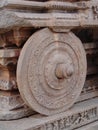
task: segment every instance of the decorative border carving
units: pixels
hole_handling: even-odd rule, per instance
[[[74,114],[70,116],[57,120],[56,120],[52,122],[47,123],[40,127],[36,129],[33,130],[61,130],[70,129],[70,130],[74,128],[76,128],[84,124],[86,124],[97,119],[98,117],[97,107],[95,107],[90,109],[89,109],[76,114]]]

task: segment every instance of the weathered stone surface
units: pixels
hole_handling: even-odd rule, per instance
[[[22,96],[24,100],[30,107],[36,111],[40,112],[41,114],[50,115],[64,111],[72,106],[74,102],[75,102],[81,91],[83,87],[85,81],[86,71],[86,58],[83,46],[79,39],[72,33],[54,33],[50,30],[46,28],[32,35],[30,39],[27,42],[22,49],[18,62],[17,71],[17,79],[18,87]]]
[[[1,0],[0,3],[0,120],[7,120],[21,118],[29,115],[34,112],[28,108],[21,99],[19,93],[13,91],[17,90],[17,78],[18,81],[20,92],[26,104],[35,110],[43,114],[50,115],[66,110],[76,102],[75,106],[67,111],[57,115],[47,117],[40,115],[35,115],[27,119],[17,121],[7,122],[11,130],[12,129],[22,129],[45,130],[63,130],[67,129],[71,130],[94,121],[98,120],[98,102],[96,97],[98,96],[98,85],[97,81],[98,69],[98,44],[95,42],[98,42],[98,2],[97,0],[33,0]],[[83,28],[89,29],[93,32],[92,36],[88,34],[89,38],[84,34],[86,38],[90,39],[84,45],[86,52],[88,65],[87,72],[87,80],[82,91],[86,73],[86,59],[84,50],[78,38],[73,35],[70,31],[72,28],[73,33],[75,30],[80,31],[85,29]],[[9,130],[8,126],[4,125],[2,121],[0,127]],[[49,29],[44,29],[36,33],[36,31],[44,27]],[[16,79],[16,68],[18,69],[19,74]],[[18,68],[17,67],[17,62],[20,55],[19,62],[20,62]],[[81,96],[77,99],[81,91],[82,89]],[[16,128],[14,123],[18,124]],[[20,52],[21,48],[22,50],[21,55]],[[28,37],[30,39],[27,41]],[[49,28],[52,30],[51,32]],[[79,37],[82,41],[81,37]],[[96,29],[93,28],[97,27]]]
[[[32,33],[32,28],[17,28],[19,27],[15,28],[14,29],[3,34],[1,34],[0,39],[0,41],[2,41],[0,45],[0,47],[7,47],[5,51],[4,49],[4,53],[8,53],[11,54],[12,52],[17,55],[13,56],[15,57],[18,56],[19,52],[18,54],[19,47],[18,49],[16,48],[15,47],[16,44],[18,47],[25,43],[26,40],[27,42],[27,40],[31,35],[33,32]],[[7,48],[10,47],[14,47],[10,49]],[[12,57],[11,55],[10,57]]]
[[[2,0],[0,4],[1,8],[0,15],[0,28],[3,29],[1,32],[9,30],[15,27],[20,27],[18,28],[25,27],[52,27],[50,28],[59,27],[65,27],[70,29],[78,27],[91,27],[98,26],[98,13],[97,9],[98,7],[96,5],[98,4],[97,0],[85,1],[81,2],[74,2],[74,3],[63,1],[65,2],[55,1],[42,2],[30,1],[25,1],[19,0],[21,1],[6,0]],[[47,10],[55,10],[58,12],[54,12],[48,13],[47,14]],[[44,8],[46,11],[46,12],[42,13],[41,12]],[[39,12],[35,12],[35,10],[40,10]],[[21,13],[20,9],[20,7],[23,11]],[[74,13],[70,13],[74,11]],[[65,11],[66,9],[66,13]],[[77,12],[78,10],[78,14]],[[69,11],[70,10],[72,11]]]
[[[18,119],[23,117],[28,116],[35,113],[36,112],[34,112],[29,108],[27,107],[21,98],[19,92],[15,91],[14,92],[12,91],[7,91],[9,92],[5,91],[0,91],[0,120],[7,120]]]
[[[0,49],[0,89],[3,90],[8,90],[17,89],[16,76],[16,71],[17,59],[20,53],[20,49],[13,49],[3,48],[5,49]]]
[[[79,130],[79,127],[90,123],[95,121],[98,120],[98,98],[96,98],[94,99],[88,100],[81,103],[75,104],[75,106],[69,110],[65,112],[51,116],[45,117],[47,116],[38,115],[37,113],[37,115],[22,119],[18,120],[10,121],[6,121],[6,123],[2,121],[0,121],[0,129],[3,130],[34,130],[63,130],[61,129],[68,130],[72,130],[77,128],[77,130]],[[87,129],[82,129],[85,130]]]
[[[96,76],[94,77],[88,77],[86,81],[82,90],[81,94],[77,100],[77,102],[83,101],[89,99],[93,98],[98,96],[98,77]]]
[[[75,130],[98,130],[98,121],[96,121],[94,122],[89,124]]]
[[[0,91],[0,110],[3,111],[7,111],[14,110],[19,108],[24,107],[24,103],[20,96],[19,92],[16,91],[12,92]]]
[[[25,107],[27,108],[24,107],[22,108],[21,108],[14,110],[10,111],[4,110],[6,111],[0,111],[0,120],[5,122],[5,124],[7,120],[14,120],[22,118],[27,117],[34,114],[35,112],[30,109],[31,108]]]

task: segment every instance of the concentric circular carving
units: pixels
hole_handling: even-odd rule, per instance
[[[84,49],[80,40],[72,33],[71,32],[67,33],[55,33],[50,30],[46,28],[39,31],[32,35],[28,40],[24,46],[21,52],[18,63],[17,70],[17,80],[19,89],[22,96],[25,102],[33,109],[41,114],[50,115],[64,111],[73,105],[79,95],[81,91],[85,81],[86,71],[86,58]]]

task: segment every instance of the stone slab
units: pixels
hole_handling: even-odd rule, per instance
[[[7,120],[12,120],[19,119],[25,117],[27,117],[35,113],[35,112],[28,108],[20,108],[15,110],[9,111],[10,110],[6,111],[7,110],[3,111],[4,110],[1,111],[0,109],[0,120],[4,121],[4,125],[5,124]],[[1,127],[0,130],[2,130]],[[17,124],[17,123],[16,122],[16,124]],[[7,128],[7,130],[8,130],[8,129]]]
[[[77,130],[85,130],[87,129],[82,129],[81,125],[82,126],[89,124],[98,120],[98,97],[79,103],[75,104],[71,109],[65,112],[55,115],[49,116],[45,116],[38,114],[36,114],[32,116],[26,118],[18,119],[20,120],[6,121],[0,121],[0,130],[73,130],[77,128],[78,128]],[[92,129],[92,130],[96,130],[97,126],[95,124],[94,128],[96,129]],[[91,130],[88,126],[88,129],[86,130]],[[81,129],[80,128],[81,126]]]
[[[98,121],[94,121],[96,122],[91,123],[80,128],[74,130],[98,130]]]

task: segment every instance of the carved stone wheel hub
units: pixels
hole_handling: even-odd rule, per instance
[[[20,93],[26,103],[34,110],[42,114],[49,115],[50,115],[64,111],[71,107],[73,105],[80,93],[84,84],[86,75],[86,58],[84,49],[80,40],[72,33],[71,32],[67,33],[55,33],[50,30],[46,28],[37,32],[30,37],[22,49],[19,59],[17,69],[17,80]]]

